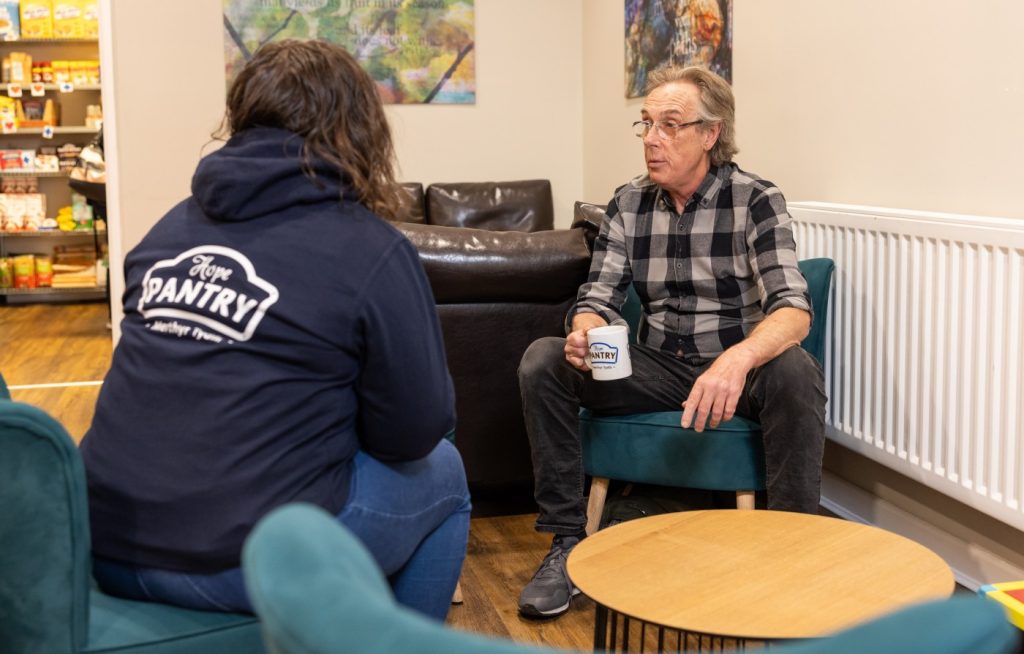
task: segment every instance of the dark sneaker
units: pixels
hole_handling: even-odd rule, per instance
[[[566,570],[566,562],[568,554],[579,541],[578,537],[563,537],[554,538],[550,551],[531,580],[522,591],[519,600],[519,611],[523,616],[535,618],[548,618],[560,615],[568,610],[571,598],[581,592],[571,583]]]

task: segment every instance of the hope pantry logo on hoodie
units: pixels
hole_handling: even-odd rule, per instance
[[[183,252],[173,259],[162,260],[153,265],[144,276],[138,309],[150,330],[203,340],[222,342],[225,336],[238,341],[249,341],[267,310],[280,298],[277,288],[258,276],[251,261],[237,250],[221,246],[202,245]],[[197,324],[188,325],[173,321],[155,320],[159,318],[179,319]],[[214,334],[202,328],[209,328]]]

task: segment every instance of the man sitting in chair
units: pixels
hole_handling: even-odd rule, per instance
[[[798,269],[795,244],[783,195],[774,184],[742,170],[730,160],[736,152],[733,95],[728,82],[701,67],[661,69],[652,73],[635,132],[643,141],[647,172],[616,190],[597,238],[589,276],[567,318],[567,337],[536,340],[524,354],[519,372],[526,427],[530,438],[539,512],[536,529],[554,534],[552,548],[518,600],[521,614],[531,617],[553,617],[566,611],[575,590],[566,573],[566,556],[585,534],[584,470],[578,426],[579,406],[610,415],[683,410],[682,426],[700,432],[738,415],[759,421],[764,435],[768,509],[816,513],[819,503],[825,403],[823,372],[815,359],[798,346],[808,333],[812,317],[806,282]],[[636,345],[629,346],[633,375],[616,381],[594,381],[589,373],[587,331],[610,324],[625,324],[620,312],[631,284],[643,302],[643,315]]]

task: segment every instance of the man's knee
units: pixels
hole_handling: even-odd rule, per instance
[[[784,352],[764,366],[762,375],[767,384],[790,393],[805,391],[810,393],[824,395],[824,380],[822,371],[816,359],[801,347],[792,347]]]
[[[541,375],[550,374],[553,369],[564,361],[564,355],[565,339],[558,337],[543,337],[533,342],[527,349],[522,357],[518,371],[519,378],[521,383],[536,379]]]

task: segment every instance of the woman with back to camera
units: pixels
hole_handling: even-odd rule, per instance
[[[239,568],[242,543],[258,519],[279,504],[307,501],[332,512],[366,544],[390,580],[398,601],[443,621],[460,572],[467,540],[470,504],[461,458],[444,436],[454,428],[454,395],[431,291],[414,247],[383,219],[396,217],[400,201],[392,170],[394,155],[389,128],[373,82],[344,49],[319,41],[285,41],[262,46],[228,91],[226,125],[231,135],[224,147],[200,160],[192,181],[192,194],[163,217],[126,258],[123,332],[82,449],[88,478],[95,578],[111,594],[208,610],[251,611]]]

